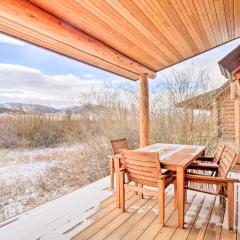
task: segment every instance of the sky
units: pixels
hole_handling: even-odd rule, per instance
[[[107,72],[79,62],[52,52],[21,41],[2,34],[0,34],[0,103],[14,102],[18,102],[47,105],[57,107],[64,107],[72,105],[79,105],[81,101],[81,93],[85,93],[89,91],[94,87],[96,91],[104,87],[106,83],[111,83],[111,88],[118,89],[127,88],[131,90],[137,89],[138,83],[123,78]],[[160,84],[163,77],[168,75],[174,69],[180,71],[187,67],[192,66],[194,70],[205,69],[209,72],[210,77],[214,82],[214,86],[218,87],[227,80],[221,74],[217,62],[223,57],[240,44],[240,38],[229,43],[180,63],[159,72],[156,78],[150,81],[150,89],[154,89],[154,87]]]

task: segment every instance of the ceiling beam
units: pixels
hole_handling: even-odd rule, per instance
[[[70,57],[80,61],[117,74],[133,80],[137,80],[140,74],[147,74],[150,78],[154,78],[157,74],[155,72],[141,64],[131,59],[114,49],[68,24],[43,10],[31,3],[25,0],[9,0],[7,1],[2,1],[0,7],[0,31],[37,45]]]
[[[127,70],[121,68],[117,66],[104,61],[98,60],[100,61],[96,62],[96,58],[90,55],[77,51],[74,49],[64,44],[55,44],[58,42],[54,39],[40,36],[41,39],[39,41],[38,35],[33,36],[32,34],[25,31],[20,26],[17,31],[17,27],[12,25],[11,23],[7,23],[3,21],[0,16],[0,31],[4,33],[8,34],[12,36],[15,36],[27,42],[32,43],[34,40],[34,44],[36,45],[65,56],[70,57],[73,59],[83,62],[81,59],[84,59],[84,63],[86,63],[95,67],[97,67],[105,70],[132,80],[137,80],[138,76],[138,74],[136,74]],[[7,25],[8,27],[5,26]]]

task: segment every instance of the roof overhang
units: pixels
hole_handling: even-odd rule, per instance
[[[216,100],[217,100],[226,95],[230,92],[230,81],[228,81],[223,84],[223,85],[216,89],[199,95],[193,97],[177,103],[176,106],[178,108],[190,109],[203,110],[211,111],[213,107],[213,101]]]
[[[56,1],[42,0],[9,0],[0,2],[0,32],[13,36],[64,55],[133,80],[137,80],[140,74],[148,74],[149,78],[154,78],[157,71],[178,63],[203,52],[227,42],[240,37],[240,1],[236,0],[228,1],[198,1],[176,0],[162,1],[134,0],[130,1],[124,0],[60,0]]]
[[[240,44],[239,46],[229,53],[228,55],[221,59],[218,63],[221,71],[224,76],[230,80],[234,80],[234,74],[236,74],[240,69]]]

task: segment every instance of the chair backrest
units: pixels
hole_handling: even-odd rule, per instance
[[[121,153],[123,160],[123,164],[126,169],[127,176],[129,181],[133,181],[137,183],[149,186],[158,186],[158,179],[161,175],[161,168],[158,153],[140,152],[129,150],[121,149]]]
[[[219,177],[223,177],[223,178],[227,177],[227,175],[231,168],[233,164],[236,160],[237,156],[237,152],[228,145],[226,145],[222,154],[219,162],[219,166],[218,171],[216,176]]]
[[[224,150],[226,146],[223,142],[220,142],[217,147],[217,149],[215,153],[214,154],[214,161],[215,163],[219,163],[220,160]]]
[[[120,149],[129,149],[128,144],[128,142],[126,138],[121,138],[123,139],[110,140],[112,148],[112,151],[114,155],[119,154],[120,154]]]

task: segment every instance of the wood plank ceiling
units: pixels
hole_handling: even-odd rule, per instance
[[[136,81],[141,73],[146,73],[154,79],[156,72],[177,63],[234,39],[240,37],[240,0],[29,0],[9,0],[0,2],[0,31],[46,48],[81,61]]]

